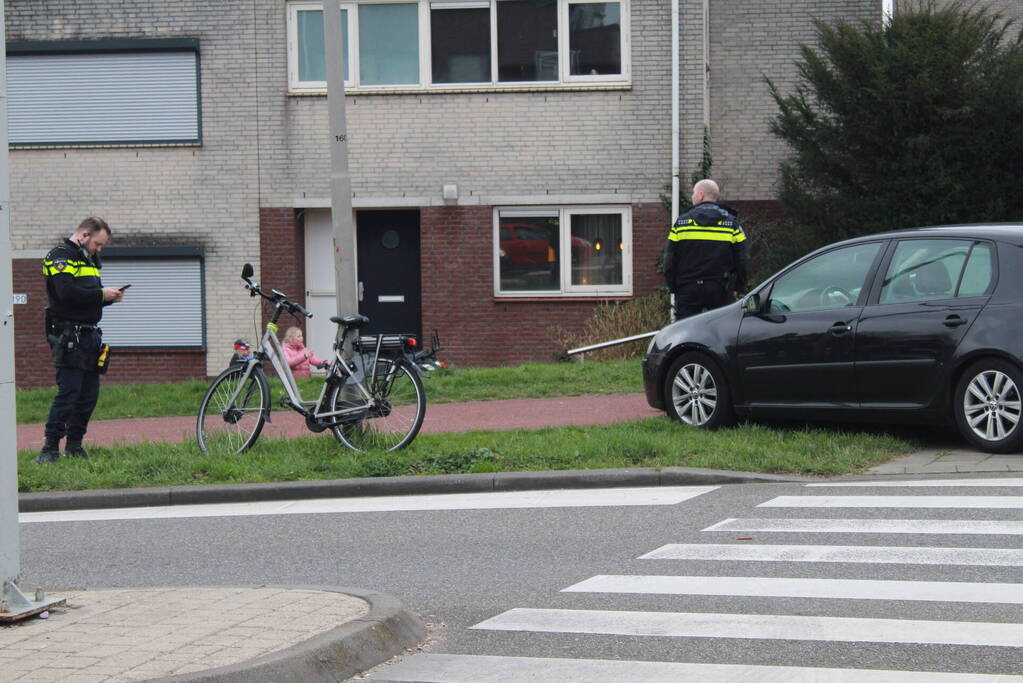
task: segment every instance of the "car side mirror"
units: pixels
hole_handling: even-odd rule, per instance
[[[748,295],[742,304],[742,309],[745,315],[755,315],[761,313],[762,302],[759,293],[754,293],[749,295]]]
[[[242,270],[241,278],[247,281],[250,280],[254,273],[253,266],[249,263],[245,263]]]

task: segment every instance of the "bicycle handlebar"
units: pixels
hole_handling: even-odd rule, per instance
[[[247,278],[242,277],[246,283],[246,288],[250,290],[250,296],[260,296],[274,304],[276,306],[284,308],[293,314],[298,313],[303,315],[308,318],[312,318],[313,314],[297,303],[287,299],[285,294],[274,289],[271,289],[271,294],[266,294],[258,284],[252,282]]]

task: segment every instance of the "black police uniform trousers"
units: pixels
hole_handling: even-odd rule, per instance
[[[725,281],[721,279],[706,279],[680,284],[675,291],[675,317],[677,321],[708,310],[723,306],[731,302],[732,298],[726,290]]]
[[[59,440],[66,435],[70,440],[81,441],[87,431],[87,426],[97,402],[99,393],[100,375],[93,370],[82,368],[92,359],[93,364],[101,346],[101,336],[93,330],[77,332],[76,351],[63,357],[56,365],[56,380],[58,391],[53,401],[45,427],[44,433],[47,440]],[[55,343],[60,344],[66,343],[66,333]]]

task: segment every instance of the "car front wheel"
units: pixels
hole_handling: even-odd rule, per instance
[[[1016,452],[1023,449],[1023,435],[1021,395],[1023,388],[1023,375],[1018,368],[1009,362],[997,359],[989,359],[972,364],[959,380],[954,399],[954,411],[957,425],[964,438],[981,451],[1001,453]]]
[[[665,408],[668,416],[677,421],[707,429],[714,429],[729,424],[734,420],[730,393],[723,374],[715,362],[702,353],[690,352],[682,355],[671,366],[665,381]]]

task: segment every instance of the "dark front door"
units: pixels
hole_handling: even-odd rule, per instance
[[[420,224],[418,210],[373,210],[357,212],[358,277],[359,281],[359,312],[371,320],[364,333],[412,333],[421,336]]]

